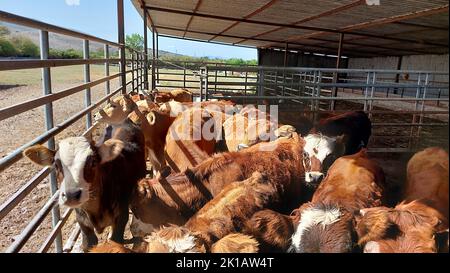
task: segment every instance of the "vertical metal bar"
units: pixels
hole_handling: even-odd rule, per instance
[[[183,71],[183,88],[186,88],[186,62],[184,62]]]
[[[364,95],[365,100],[364,101],[364,111],[367,111],[367,102],[368,92],[371,76],[371,72],[369,72],[371,71],[367,72],[367,77],[366,84],[367,84],[365,88]]]
[[[132,91],[136,91],[135,82],[136,81],[135,72],[136,67],[135,62],[135,54],[132,50],[130,51],[131,55],[131,67],[132,73],[131,71],[132,82],[131,80],[132,87]]]
[[[218,72],[216,67],[215,74],[215,80],[214,87],[214,91],[217,92],[217,74]],[[217,63],[216,66],[217,68]]]
[[[148,45],[147,47],[148,41],[148,26],[147,28],[148,15],[146,10],[144,7],[144,13],[143,11],[144,17],[143,19],[144,23],[144,89],[148,91],[148,86],[149,88],[148,81]]]
[[[209,74],[208,67],[205,67],[205,76],[206,74],[205,81],[205,100],[206,102],[209,98],[209,96],[208,92],[209,94],[208,82]]]
[[[199,77],[200,83],[200,103],[203,99],[203,85],[204,69],[202,68],[200,68],[200,73]]]
[[[156,65],[156,51],[155,44],[156,42],[155,29],[152,29],[152,90],[156,88],[155,67]]]
[[[344,33],[340,33],[338,51],[336,63],[336,69],[339,70],[340,66],[341,58],[342,54],[342,50],[344,37]],[[338,76],[339,78],[338,71],[336,71],[333,75],[333,84],[336,84],[338,81]],[[333,86],[332,90],[332,94],[330,94],[334,97],[337,97],[338,88],[335,86]],[[336,102],[337,101],[333,100],[331,101],[330,110],[334,111]]]
[[[109,45],[105,44],[104,47],[104,55],[105,59],[109,60]],[[109,63],[110,62],[106,61],[104,66],[105,70],[105,76],[109,76],[110,74]],[[106,95],[109,94],[110,94],[110,82],[109,80],[105,82],[105,89]]]
[[[40,56],[42,60],[48,59],[49,51],[49,39],[48,32],[41,30],[40,33]],[[52,93],[50,68],[46,67],[42,69],[42,80],[43,94],[48,95]],[[54,127],[53,118],[53,110],[52,103],[48,103],[45,106],[44,114],[45,112],[45,125],[47,131]],[[50,179],[50,185],[51,197],[58,190],[58,186],[56,178],[55,171],[51,171],[49,179]],[[59,207],[55,206],[52,210],[52,226],[55,227],[60,219]],[[62,253],[62,239],[60,231],[55,239],[55,249],[57,253]],[[49,149],[55,150],[55,140],[52,136],[47,143]]]
[[[373,109],[373,98],[375,90],[376,76],[376,72],[373,72],[372,78],[371,95],[370,93],[369,109],[370,113],[369,114],[369,118],[371,118],[372,117],[372,113],[371,113]]]
[[[418,76],[416,94],[415,98],[416,98],[415,102],[414,111],[417,112],[418,108],[418,100],[420,96],[421,88],[420,86],[421,82],[421,73],[419,73]],[[412,124],[410,131],[409,143],[408,145],[409,149],[413,149],[414,140],[413,140],[415,128]],[[413,114],[412,123],[414,123],[416,122],[416,115],[415,113]]]
[[[158,66],[159,62],[159,35],[157,31],[156,36],[156,77],[158,85],[159,83],[159,64]]]
[[[426,73],[425,78],[425,80],[423,92],[420,113],[419,123],[422,124],[423,122],[424,113],[425,107],[425,101],[427,93],[429,81],[429,73]],[[415,138],[416,143],[419,142],[420,133],[421,133],[422,126],[418,126],[417,131],[416,140]]]
[[[86,60],[90,59],[89,58],[89,40],[84,40],[83,43],[83,58]],[[91,81],[90,76],[90,65],[85,63],[84,68],[84,81],[85,83],[89,83]],[[89,107],[91,104],[91,90],[92,89],[88,88],[85,91],[85,107]],[[86,129],[89,129],[92,125],[92,118],[90,110],[86,115]]]
[[[137,78],[137,82],[136,87],[137,85],[137,90],[136,90],[139,94],[141,82],[141,73],[142,75],[140,58],[140,54],[137,50],[136,54],[137,64],[137,75],[136,73]]]
[[[120,74],[121,72],[120,82],[122,89],[122,94],[126,94],[127,92],[126,81],[126,65],[125,44],[124,22],[124,9],[123,0],[117,0],[117,5],[118,27],[118,43],[121,44],[120,51]]]

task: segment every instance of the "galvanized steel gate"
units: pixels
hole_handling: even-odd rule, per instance
[[[41,106],[45,106],[45,120],[46,132],[16,149],[11,153],[0,159],[0,173],[23,158],[22,153],[25,149],[33,145],[46,143],[51,150],[55,148],[55,136],[79,120],[85,118],[86,130],[82,135],[89,137],[98,124],[92,122],[91,112],[116,95],[125,93],[129,91],[142,91],[148,89],[148,63],[147,50],[140,52],[125,46],[124,31],[123,0],[118,0],[118,16],[119,38],[117,43],[86,34],[1,11],[0,12],[0,21],[12,23],[40,30],[40,60],[12,60],[0,61],[0,71],[38,68],[42,68],[42,82],[43,96],[0,109],[0,121],[7,119]],[[19,252],[46,217],[51,211],[53,228],[39,249],[39,252],[47,252],[54,242],[56,252],[70,252],[80,232],[78,225],[73,230],[64,247],[60,231],[74,210],[66,209],[61,216],[57,201],[59,192],[54,171],[49,166],[41,170],[3,203],[0,207],[0,220],[4,218],[9,212],[19,205],[22,200],[49,175],[51,196],[45,204],[35,215],[14,241],[6,250],[6,252]],[[83,59],[49,59],[49,32],[60,34],[81,39],[83,43]],[[83,84],[54,93],[51,84],[51,68],[84,64],[84,84]],[[85,108],[56,126],[53,122],[53,102],[74,94],[85,90]],[[89,55],[89,42],[96,42],[104,45],[104,59],[92,59]],[[90,66],[94,64],[104,64],[104,77],[97,80],[91,81]],[[105,96],[96,102],[91,102],[91,88],[101,84],[105,84]],[[120,87],[115,90],[110,91],[110,80],[120,78]],[[110,58],[110,46],[119,49],[119,58]],[[110,75],[110,64],[118,64],[120,68],[119,73]],[[126,76],[131,73],[131,80],[126,83]]]

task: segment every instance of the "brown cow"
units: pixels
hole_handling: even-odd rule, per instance
[[[287,252],[291,243],[291,237],[294,232],[294,227],[297,222],[298,224],[298,217],[294,215],[290,216],[285,215],[269,209],[265,209],[257,212],[249,219],[246,221],[242,232],[253,236],[258,241],[260,252],[264,253],[281,252]]]
[[[257,211],[266,208],[272,208],[279,207],[281,200],[289,194],[281,187],[277,187],[278,182],[262,175],[258,172],[254,172],[251,177],[243,181],[235,182],[229,184],[216,196],[203,207],[193,216],[189,220],[184,226],[190,233],[176,241],[172,240],[166,240],[164,236],[159,236],[163,231],[154,232],[151,237],[144,240],[149,244],[149,248],[153,248],[153,244],[176,245],[190,245],[185,238],[191,238],[191,245],[194,246],[194,242],[202,242],[198,245],[207,252],[211,252],[212,245],[229,234],[237,232],[242,229],[245,221],[247,219]],[[168,246],[168,252],[177,251],[177,253],[182,250],[174,250]],[[178,232],[177,229],[169,228],[174,232]],[[191,250],[192,248],[186,248]]]
[[[251,176],[253,172],[258,171],[265,173],[272,181],[276,181],[277,187],[281,187],[288,193],[282,200],[286,213],[297,207],[301,199],[304,186],[303,154],[304,140],[294,133],[290,139],[281,138],[273,142],[263,142],[239,152],[231,152],[214,155],[193,168],[187,170],[183,173],[171,174],[167,178],[153,179],[144,179],[139,182],[138,190],[134,196],[132,210],[135,216],[144,223],[153,225],[153,228],[170,223],[181,225],[185,222],[207,202],[216,195],[228,184],[235,181],[241,181]]]
[[[190,108],[179,115],[172,124],[169,129],[167,134],[165,143],[164,154],[167,165],[171,167],[175,172],[179,172],[195,166],[215,152],[216,140],[216,136],[213,134],[209,134],[205,126],[209,123],[214,124],[214,118],[207,110],[199,108]],[[194,150],[200,150],[197,152]]]
[[[144,177],[146,170],[143,134],[137,125],[133,124],[129,119],[118,125],[111,138],[103,143],[95,144],[83,137],[72,137],[61,140],[57,152],[40,145],[34,146],[25,150],[23,154],[36,164],[55,167],[57,179],[61,184],[59,199],[59,203],[75,209],[77,221],[82,231],[82,245],[84,250],[97,244],[98,240],[95,231],[101,234],[106,227],[112,226],[112,234],[111,239],[117,242],[122,242],[125,226],[128,220],[129,201],[131,193],[139,179]]]
[[[449,160],[448,153],[442,149],[433,146],[417,153],[409,161],[407,167],[407,180],[405,184],[403,201],[394,208],[381,207],[364,209],[360,211],[361,216],[357,218],[357,230],[359,237],[359,242],[364,248],[364,252],[436,252],[443,249],[448,251],[448,228],[449,198]]]
[[[192,92],[188,90],[183,88],[178,88],[180,89],[176,89],[169,91],[171,92],[161,92],[157,91],[152,93],[155,99],[155,102],[160,103],[168,102],[168,101],[172,100],[180,102],[192,102],[193,100]]]
[[[300,216],[300,220],[292,237],[292,241],[291,250],[295,252],[350,252],[354,250],[354,244],[356,236],[354,229],[354,213],[363,208],[379,206],[384,203],[383,194],[385,184],[383,171],[376,163],[368,158],[365,149],[356,154],[342,157],[336,160],[330,168],[326,177],[317,189],[313,196],[312,201],[301,206],[299,210]]]

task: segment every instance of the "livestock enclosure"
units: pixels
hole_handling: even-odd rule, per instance
[[[322,5],[307,3],[303,1],[244,1],[240,0],[224,1],[203,0],[190,1],[130,0],[143,18],[144,44],[148,42],[148,28],[152,31],[152,53],[147,47],[141,52],[125,46],[125,24],[123,0],[110,1],[117,6],[118,38],[116,42],[9,13],[0,10],[0,21],[32,28],[40,32],[40,60],[0,60],[0,72],[40,68],[42,95],[31,99],[25,98],[5,106],[0,105],[0,122],[13,123],[27,113],[33,113],[43,108],[43,133],[26,140],[20,134],[22,145],[1,150],[0,173],[11,172],[1,178],[0,183],[10,183],[9,178],[20,177],[24,182],[0,199],[0,221],[22,216],[17,211],[34,190],[41,188],[48,181],[48,193],[43,204],[37,208],[21,228],[4,236],[8,245],[0,251],[13,253],[22,251],[53,252],[71,252],[80,239],[80,227],[73,222],[74,210],[60,208],[57,202],[59,191],[54,169],[46,167],[25,178],[14,169],[23,159],[22,151],[36,144],[45,144],[53,150],[62,135],[82,135],[95,140],[102,128],[92,120],[92,112],[100,108],[117,95],[135,92],[146,94],[155,89],[185,88],[194,92],[194,101],[221,99],[231,100],[239,104],[277,105],[279,122],[294,125],[300,133],[306,127],[304,120],[315,122],[332,114],[360,110],[369,115],[373,128],[368,150],[394,174],[408,155],[425,147],[440,146],[448,150],[449,130],[448,1],[407,1],[403,4],[393,1],[379,1],[384,9],[380,10],[364,1],[342,1],[318,0]],[[158,55],[158,37],[165,37],[247,47],[258,48],[258,65],[235,66],[218,63],[204,63],[161,60]],[[49,33],[56,33],[80,39],[83,46],[83,59],[49,59]],[[52,84],[52,72],[61,67],[83,65],[83,83],[60,90]],[[54,116],[54,108],[61,100],[77,94],[83,102],[83,109],[70,116],[58,117]],[[408,56],[434,56],[438,59],[445,59],[446,67],[435,65],[405,64]],[[103,44],[104,59],[90,58],[90,43]],[[51,220],[51,227],[40,241],[33,237],[46,220]],[[387,58],[396,57],[391,67],[385,64],[386,59],[378,67],[373,65],[375,58]],[[91,70],[94,65],[101,66],[104,75],[93,80]],[[119,50],[119,58],[110,58],[111,47]],[[93,88],[101,90],[98,101],[93,101]],[[24,247],[34,239],[39,246]],[[30,131],[39,131],[31,124]],[[54,123],[57,118],[63,122]]]

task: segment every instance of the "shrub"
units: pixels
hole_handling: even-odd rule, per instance
[[[19,55],[17,50],[14,46],[9,40],[2,38],[0,38],[0,56],[5,57],[11,57]]]

